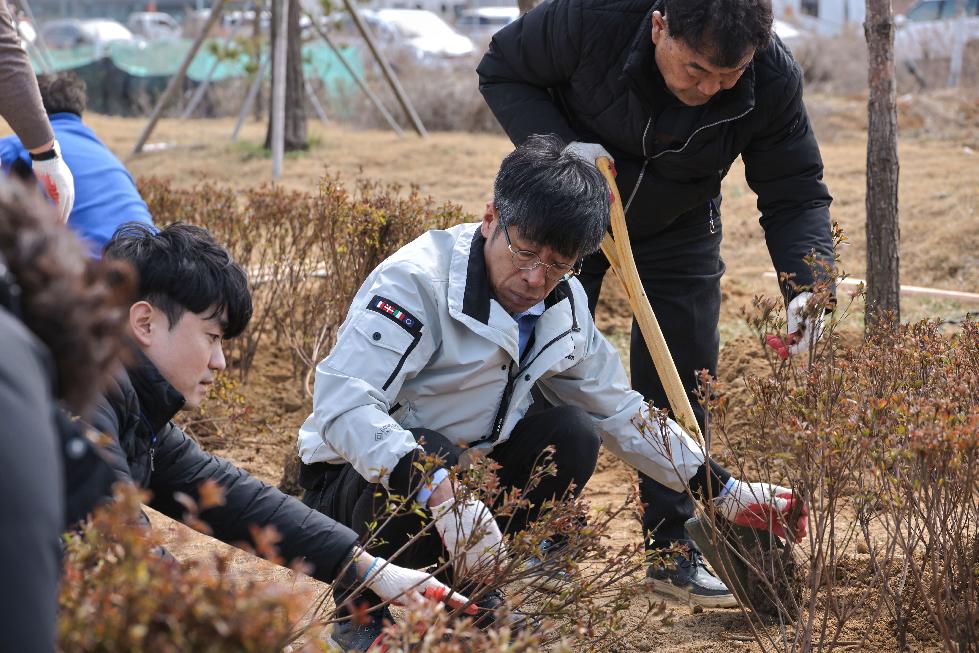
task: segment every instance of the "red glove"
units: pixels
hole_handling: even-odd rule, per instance
[[[770,531],[780,537],[788,539],[787,520],[797,502],[793,492],[787,488],[767,483],[746,483],[732,478],[724,493],[714,501],[717,512],[727,519],[739,525]],[[806,533],[808,509],[803,503],[799,516],[791,529],[791,536],[796,543],[800,542]]]

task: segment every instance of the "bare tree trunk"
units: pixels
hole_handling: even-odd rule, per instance
[[[897,146],[896,89],[894,55],[894,24],[889,0],[866,0],[865,34],[868,46],[869,74],[866,218],[867,260],[867,293],[866,322],[869,327],[891,320],[900,321],[899,239],[898,188],[899,164]]]
[[[301,35],[299,27],[301,8],[298,0],[275,0],[271,2],[272,8],[271,24],[272,30],[272,52],[275,53],[275,42],[278,37],[279,9],[281,2],[289,2],[286,67],[286,102],[284,151],[307,150],[307,119],[305,109],[305,90],[302,65],[301,44]],[[272,127],[270,117],[265,146],[271,148]],[[275,70],[274,53],[272,69]]]
[[[521,16],[525,14],[539,4],[543,0],[517,0],[517,4],[519,12]]]

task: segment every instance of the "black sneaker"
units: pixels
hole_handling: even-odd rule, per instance
[[[477,613],[474,619],[474,625],[480,628],[485,628],[501,626],[508,626],[513,635],[526,630],[535,631],[539,626],[539,622],[534,616],[525,614],[518,609],[506,609],[504,593],[498,588],[487,589],[478,599],[473,602],[477,607]]]
[[[558,559],[559,554],[565,543],[546,538],[540,542],[539,554],[528,558],[522,565],[523,577],[520,582],[525,586],[532,589],[540,589],[556,593],[560,593],[572,580],[570,574],[562,568]]]
[[[692,550],[689,555],[678,555],[675,560],[676,564],[672,568],[659,564],[651,564],[647,571],[647,583],[653,591],[673,597],[691,604],[709,608],[722,608],[737,607],[737,600],[727,586],[707,568],[700,553]]]
[[[367,651],[381,634],[386,624],[394,621],[393,617],[387,607],[380,610],[376,610],[365,615],[370,620],[366,623],[356,624],[351,620],[342,621],[333,625],[329,642],[338,649],[345,652],[352,651]]]

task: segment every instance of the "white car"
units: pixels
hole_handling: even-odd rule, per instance
[[[105,54],[107,47],[114,42],[132,42],[136,40],[131,32],[127,28],[117,21],[105,19],[63,19],[46,22],[41,28],[40,34],[47,46],[53,49],[60,49],[82,47],[93,47],[97,57]]]
[[[475,53],[475,46],[472,40],[456,31],[435,13],[425,10],[403,9],[382,9],[370,12],[364,11],[363,15],[375,30],[377,38],[389,45],[403,44],[409,47],[419,59],[431,57],[459,57]]]
[[[793,50],[799,45],[808,39],[808,34],[796,27],[786,22],[776,18],[773,23],[773,30],[778,37],[790,50]]]
[[[483,38],[491,36],[501,28],[516,20],[519,16],[519,9],[515,6],[495,6],[479,7],[462,11],[455,22],[455,26],[461,31],[476,38]]]
[[[150,40],[180,38],[182,30],[175,18],[168,14],[161,12],[135,12],[130,14],[127,20],[127,27],[134,34]]]
[[[950,57],[958,38],[963,38],[965,43],[979,39],[979,0],[919,0],[906,14],[894,17],[897,28],[895,36],[895,57],[900,61],[916,61],[924,59],[941,59]],[[959,1],[964,2],[964,15],[961,19],[957,18]]]

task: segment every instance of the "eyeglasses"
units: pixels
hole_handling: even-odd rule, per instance
[[[543,266],[545,270],[545,276],[553,282],[566,280],[580,273],[583,261],[579,260],[573,265],[562,263],[547,264],[542,261],[538,254],[531,251],[514,248],[508,233],[506,225],[502,225],[504,236],[511,254],[512,260],[515,267],[520,270],[529,271]]]

